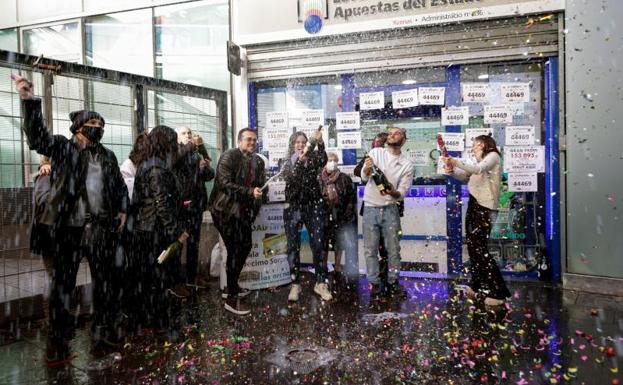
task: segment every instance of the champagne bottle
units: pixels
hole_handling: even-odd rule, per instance
[[[169,256],[178,252],[181,252],[183,245],[179,240],[176,240],[167,247],[168,248],[162,251],[162,252],[157,259],[158,264],[162,264]]]
[[[372,166],[372,178],[378,189],[381,193],[390,191],[394,188],[391,183],[387,179],[383,172],[374,164]]]
[[[304,155],[307,155],[313,151],[314,151],[318,141],[315,137],[316,136],[310,136],[307,141],[306,146],[304,150]],[[320,125],[317,130],[317,131],[321,131],[322,127],[322,125]]]
[[[211,160],[211,159],[204,144],[203,143],[197,146],[197,151],[204,159]]]

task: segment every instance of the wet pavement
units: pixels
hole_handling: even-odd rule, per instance
[[[181,305],[179,324],[184,326],[169,334],[144,333],[115,348],[92,348],[87,323],[78,327],[71,346],[76,358],[65,368],[49,368],[44,364],[45,331],[39,327],[24,325],[19,331],[19,340],[0,347],[0,384],[371,384],[617,384],[621,376],[618,370],[623,352],[623,298],[567,291],[534,282],[510,282],[513,297],[508,306],[494,309],[457,295],[452,281],[402,278],[401,282],[408,298],[371,299],[365,278],[348,288],[340,288],[334,300],[325,304],[313,293],[312,284],[305,280],[300,302],[288,305],[288,287],[255,292],[244,300],[254,308],[251,316],[234,316],[224,310],[215,284]]]

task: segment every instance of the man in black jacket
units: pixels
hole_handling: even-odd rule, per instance
[[[226,271],[227,275],[227,287],[223,294],[226,299],[225,304],[225,309],[237,315],[245,315],[251,311],[240,303],[239,299],[249,294],[248,290],[241,289],[238,284],[238,280],[252,246],[252,226],[261,206],[264,195],[261,187],[265,182],[264,162],[255,152],[257,141],[257,135],[255,131],[249,128],[244,128],[238,134],[238,147],[224,152],[221,156],[217,166],[215,183],[209,201],[210,210],[216,227],[224,240],[227,251]]]
[[[115,342],[117,335],[114,323],[118,310],[120,283],[118,279],[122,253],[118,253],[118,235],[125,223],[128,194],[114,153],[100,144],[103,133],[104,120],[98,113],[91,111],[77,111],[70,114],[72,138],[50,134],[44,125],[41,110],[41,99],[34,98],[32,82],[17,76],[15,82],[22,101],[24,119],[22,128],[27,138],[30,148],[50,158],[52,167],[50,178],[50,192],[40,217],[40,222],[53,227],[55,236],[52,242],[52,251],[54,259],[52,287],[50,297],[50,329],[48,338],[47,359],[50,363],[63,363],[70,358],[68,341],[74,320],[69,312],[78,269],[82,256],[88,257],[93,283],[93,301],[95,310],[93,326],[94,336],[98,342]]]

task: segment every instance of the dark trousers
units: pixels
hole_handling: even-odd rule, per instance
[[[199,248],[201,233],[201,229],[203,216],[203,212],[199,213],[193,213],[187,222],[188,226],[187,230],[189,237],[186,242],[186,246],[187,250],[186,255],[186,283],[194,283],[198,273],[198,266]]]
[[[226,272],[227,278],[227,291],[230,296],[236,295],[239,291],[238,280],[252,247],[252,218],[239,218],[233,217],[227,220],[222,220],[213,214],[214,224],[224,241],[227,252]]]
[[[121,273],[123,269],[123,254],[119,248],[118,235],[107,226],[100,226],[96,222],[83,227],[65,227],[57,230],[53,245],[54,258],[53,262],[52,281],[49,304],[50,329],[49,338],[53,344],[66,344],[71,334],[75,318],[70,314],[72,297],[76,284],[77,273],[83,256],[87,257],[92,277],[94,316],[93,325],[95,330],[101,333],[114,333],[114,322],[119,310],[121,290]]]
[[[284,222],[287,239],[288,259],[293,282],[298,283],[300,270],[300,244],[301,246],[300,233],[304,224],[310,236],[310,244],[313,256],[316,282],[324,282],[327,277],[327,269],[324,264],[323,253],[323,243],[325,220],[325,211],[322,203],[304,205],[297,207],[291,207],[284,209]]]
[[[490,254],[488,250],[488,241],[491,228],[491,218],[492,210],[478,204],[475,198],[470,195],[466,217],[466,231],[468,252],[471,264],[471,275],[470,286],[475,292],[482,291],[488,297],[499,299],[510,297],[510,293],[503,279],[499,268],[495,260]]]

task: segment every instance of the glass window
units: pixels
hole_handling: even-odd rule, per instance
[[[98,67],[148,76],[153,76],[153,55],[152,10],[148,9],[103,15],[85,19],[86,64]]]
[[[76,21],[68,23],[48,26],[37,27],[23,30],[23,52],[27,54],[36,56],[43,55],[47,57],[70,62],[78,63],[82,63],[82,48],[79,22]]]
[[[158,7],[154,9],[155,20],[156,76],[164,79],[223,90],[229,90],[229,73],[227,69],[226,41],[229,35],[229,9],[227,1],[201,1],[169,6]]]
[[[19,50],[18,46],[17,29],[14,28],[10,29],[0,30],[0,49],[5,50],[16,52]]]

